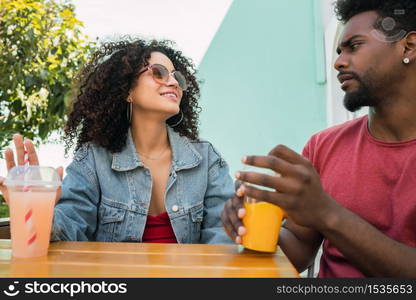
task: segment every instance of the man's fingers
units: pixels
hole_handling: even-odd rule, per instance
[[[22,136],[19,134],[14,134],[13,136],[13,140],[15,145],[17,158],[17,164],[19,165],[23,165],[25,164],[24,160],[25,150]]]
[[[32,165],[39,165],[39,162],[35,147],[34,146],[31,140],[27,139],[24,142],[24,144],[26,151],[28,155],[29,164]]]
[[[269,155],[277,157],[290,163],[293,164],[309,165],[309,160],[304,157],[293,150],[284,145],[278,145],[272,149],[269,153]]]
[[[13,150],[9,148],[7,148],[4,152],[5,159],[6,161],[6,166],[8,171],[14,167],[15,167],[16,163],[15,165]]]
[[[266,168],[274,171],[284,176],[289,176],[293,174],[293,165],[280,158],[270,155],[268,156],[245,156],[243,159],[243,163],[261,168]]]
[[[294,183],[293,179],[287,177],[273,176],[265,174],[254,172],[248,172],[240,171],[236,173],[236,177],[240,180],[245,182],[254,184],[270,188],[280,192],[287,193],[293,192],[296,188],[296,184]]]

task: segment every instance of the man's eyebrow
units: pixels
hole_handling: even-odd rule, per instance
[[[341,52],[341,48],[344,48],[349,46],[354,39],[361,38],[365,36],[358,34],[356,35],[354,35],[347,40],[342,42],[340,45],[340,46],[337,47],[336,51],[339,55]]]

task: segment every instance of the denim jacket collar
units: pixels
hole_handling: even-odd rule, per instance
[[[202,159],[202,157],[191,143],[186,137],[182,137],[170,127],[167,126],[169,140],[172,150],[172,168],[176,171],[193,168],[199,165]],[[126,145],[121,152],[114,153],[112,160],[112,169],[116,171],[127,171],[132,170],[138,167],[144,167],[143,163],[137,155],[130,128],[128,129]]]

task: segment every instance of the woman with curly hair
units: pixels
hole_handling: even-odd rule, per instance
[[[228,238],[222,228],[220,216],[225,201],[233,195],[234,189],[227,164],[209,142],[198,139],[199,88],[193,64],[167,41],[148,41],[140,40],[105,43],[80,73],[78,83],[79,92],[73,104],[65,129],[66,151],[76,142],[73,162],[69,165],[63,183],[61,196],[55,207],[51,240],[127,241],[175,243],[229,243]],[[30,141],[23,143],[22,138],[16,135],[14,139],[19,157],[24,147],[32,156],[31,161],[37,163],[36,154]],[[7,151],[6,160],[13,161],[13,152]]]

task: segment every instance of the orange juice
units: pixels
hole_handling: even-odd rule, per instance
[[[261,202],[249,198],[245,200],[244,205],[246,210],[246,214],[243,219],[243,223],[246,228],[247,232],[242,238],[242,243],[245,248],[258,251],[267,252],[276,252],[277,246],[278,238],[282,220],[285,212],[277,206],[266,202]]]
[[[23,190],[9,190],[10,221],[12,248],[12,255],[16,257],[34,257],[47,255],[49,245],[52,219],[56,195],[56,191],[21,191]]]

